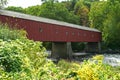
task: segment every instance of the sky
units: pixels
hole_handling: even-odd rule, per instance
[[[29,6],[40,5],[42,3],[41,0],[8,0],[8,2],[7,6],[12,6],[21,7],[25,8]],[[61,1],[66,1],[64,0],[58,0]]]

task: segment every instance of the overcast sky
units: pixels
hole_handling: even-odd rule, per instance
[[[7,6],[12,6],[21,7],[25,8],[29,6],[37,5],[41,4],[41,0],[8,0],[8,2]],[[61,1],[66,1],[64,0],[58,0]]]

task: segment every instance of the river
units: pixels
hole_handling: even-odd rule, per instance
[[[120,66],[120,54],[107,54],[107,53],[106,54],[100,54],[100,55],[103,55],[104,57],[103,63],[111,65],[111,66]],[[93,55],[91,55],[92,53],[73,53],[74,55],[73,56],[74,56],[73,60],[77,60],[77,61],[83,61],[83,60],[86,60],[94,56],[97,55],[97,54],[93,54]],[[51,51],[47,51],[47,53],[50,56],[51,55]],[[98,54],[99,55],[99,54]]]
[[[88,55],[83,55],[84,54],[82,53],[75,53],[77,56],[74,57],[74,60],[80,61],[87,60],[91,58],[96,55],[103,55],[104,56],[103,63],[108,64],[112,66],[120,66],[120,54],[98,54],[86,53],[84,53]],[[78,55],[81,54],[82,54],[82,55]]]
[[[112,66],[120,66],[120,54],[102,54],[104,55],[104,59],[103,62],[108,64]]]

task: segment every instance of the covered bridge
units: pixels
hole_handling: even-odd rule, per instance
[[[52,49],[52,56],[56,58],[56,57],[60,56],[58,57],[66,58],[66,56],[72,57],[71,56],[72,52],[71,47],[71,42],[88,42],[88,50],[92,46],[96,47],[95,49],[96,51],[100,51],[100,46],[99,42],[101,41],[101,32],[96,29],[86,27],[69,23],[64,22],[55,20],[49,19],[46,18],[33,16],[21,13],[15,12],[4,10],[0,10],[0,22],[9,24],[10,25],[18,28],[19,29],[24,29],[28,33],[27,37],[35,41],[48,41],[53,42]]]

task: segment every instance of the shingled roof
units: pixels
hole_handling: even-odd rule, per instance
[[[59,25],[62,25],[63,26],[75,28],[85,30],[97,32],[101,32],[100,31],[96,29],[83,26],[78,25],[65,22],[51,19],[40,17],[30,15],[16,12],[12,11],[4,10],[0,10],[0,15],[8,16],[13,17],[25,19],[30,20],[42,22],[47,23]]]

